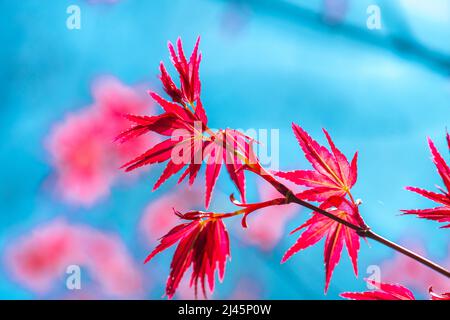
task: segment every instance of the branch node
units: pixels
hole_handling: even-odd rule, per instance
[[[294,201],[296,198],[296,197],[292,191],[290,189],[285,195],[285,203],[288,204],[294,202]]]
[[[367,237],[371,230],[370,227],[364,226],[366,227],[362,227],[358,230],[356,230],[356,232],[359,236],[363,237]]]

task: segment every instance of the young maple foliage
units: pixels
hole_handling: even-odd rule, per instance
[[[189,174],[189,185],[193,184],[203,162],[206,162],[206,187],[205,206],[209,206],[212,193],[223,164],[225,164],[230,177],[240,193],[242,201],[245,202],[245,176],[242,167],[251,155],[250,146],[253,140],[239,131],[229,129],[213,132],[207,127],[208,120],[200,98],[201,84],[199,76],[199,70],[201,55],[198,51],[200,38],[198,38],[188,61],[186,58],[182,46],[180,37],[176,42],[178,54],[170,41],[168,46],[172,62],[179,75],[181,85],[179,89],[168,73],[163,63],[160,64],[161,80],[165,91],[170,97],[172,101],[166,100],[154,92],[149,92],[150,96],[162,107],[164,113],[152,116],[130,114],[125,116],[129,120],[134,123],[132,127],[120,134],[117,138],[121,143],[150,132],[155,132],[168,138],[122,166],[127,172],[143,166],[168,161],[166,167],[154,186],[154,190],[160,187],[164,182],[187,166],[177,182],[181,183]],[[241,157],[237,156],[233,150],[237,150]]]
[[[190,285],[194,285],[196,297],[197,295],[199,281],[200,282],[203,294],[206,298],[206,280],[211,292],[214,290],[215,274],[217,268],[220,282],[224,277],[226,262],[229,257],[231,259],[228,233],[222,219],[217,219],[213,218],[203,219],[201,213],[191,213],[184,215],[177,213],[181,218],[193,221],[178,225],[168,232],[165,236],[161,238],[160,243],[150,254],[146,259],[145,264],[149,261],[157,254],[178,242],[178,245],[173,257],[170,274],[166,286],[166,294],[168,298],[172,298],[185,272],[192,264],[192,273]]]
[[[289,180],[299,185],[306,186],[310,188],[295,195],[306,200],[322,202],[319,207],[355,225],[364,227],[365,224],[359,213],[358,207],[350,193],[350,190],[356,182],[357,176],[357,154],[356,152],[351,163],[334,144],[328,132],[324,130],[325,135],[330,145],[331,151],[319,144],[309,136],[307,132],[297,125],[293,123],[293,131],[307,159],[315,170],[299,170],[287,172],[274,172],[276,176]],[[345,243],[356,276],[358,274],[357,263],[358,252],[360,245],[359,236],[356,231],[314,211],[312,217],[305,223],[291,233],[305,229],[296,242],[284,255],[282,262],[286,261],[296,253],[319,242],[322,238],[326,236],[324,256],[326,273],[325,278],[325,292],[327,292],[334,268],[339,262],[343,248]],[[346,198],[348,194],[350,199]]]
[[[407,190],[417,193],[424,197],[441,204],[441,206],[425,209],[419,209],[401,210],[406,214],[413,214],[421,218],[427,219],[449,224],[442,226],[442,228],[450,228],[450,169],[445,161],[430,138],[428,138],[428,142],[432,155],[432,159],[443,182],[447,191],[439,187],[440,193],[438,193],[411,186],[406,187]],[[448,133],[446,137],[449,149],[450,151],[450,137]]]
[[[157,254],[178,243],[171,265],[166,287],[167,297],[172,298],[185,272],[192,267],[190,286],[194,285],[196,296],[199,284],[206,298],[207,285],[212,293],[214,288],[216,269],[221,282],[224,276],[226,261],[230,258],[229,237],[222,219],[241,215],[243,228],[247,226],[246,217],[257,210],[270,207],[296,203],[313,210],[312,217],[294,231],[303,230],[296,242],[284,255],[282,262],[286,261],[296,253],[319,242],[322,238],[326,238],[324,251],[325,269],[325,292],[327,292],[334,269],[340,260],[343,248],[346,247],[356,276],[359,272],[357,267],[360,238],[366,236],[398,250],[403,249],[370,231],[359,213],[358,202],[354,200],[351,191],[357,180],[357,152],[350,162],[335,145],[327,131],[323,130],[331,149],[322,146],[310,137],[300,126],[293,124],[293,131],[306,158],[312,164],[313,170],[302,170],[268,173],[258,161],[253,151],[254,140],[238,131],[230,129],[212,131],[208,126],[208,120],[200,98],[201,85],[198,72],[202,55],[198,52],[199,38],[188,61],[185,57],[180,39],[177,39],[177,52],[170,42],[169,49],[172,62],[180,78],[180,88],[175,84],[162,62],[160,66],[162,84],[171,101],[166,100],[154,92],[150,92],[151,97],[165,110],[162,114],[150,116],[125,115],[134,125],[117,137],[118,141],[125,142],[149,132],[155,132],[168,138],[122,166],[128,171],[144,166],[168,161],[165,169],[155,184],[154,189],[185,168],[178,181],[180,184],[188,175],[189,185],[193,183],[204,161],[206,182],[205,205],[207,209],[223,164],[240,193],[242,202],[237,201],[232,194],[229,199],[240,209],[233,212],[220,213],[197,211],[191,211],[184,214],[175,212],[181,219],[189,221],[176,226],[160,239],[160,243],[150,254],[144,262],[150,261]],[[245,203],[245,171],[253,172],[269,182],[283,197],[255,203]],[[410,290],[400,286],[373,282],[379,291],[360,293],[344,293],[342,297],[376,299],[415,299]],[[409,212],[427,217],[433,213],[432,219],[447,223],[450,202],[448,191],[437,194],[412,187],[414,191],[445,205],[439,208]],[[430,145],[438,171],[449,191],[450,188],[450,170],[430,140]],[[296,194],[275,178],[275,176],[307,188]],[[414,255],[417,260],[445,273],[444,269],[424,260],[421,256]],[[305,201],[315,201],[319,203],[318,207]],[[446,137],[450,147],[450,136]]]
[[[293,182],[310,188],[296,195],[300,198],[311,201],[323,201],[333,196],[345,196],[357,181],[357,152],[354,156],[350,165],[347,159],[334,144],[327,131],[323,129],[325,135],[330,146],[332,152],[320,145],[308,135],[308,133],[295,123],[292,126],[295,135],[306,158],[313,166],[314,170],[298,170],[286,172],[275,172],[275,175]]]
[[[209,206],[213,190],[223,165],[225,166],[231,179],[239,190],[242,202],[245,203],[245,185],[244,166],[256,159],[251,145],[254,141],[249,137],[238,131],[230,129],[220,130],[214,132],[207,127],[208,120],[200,98],[201,86],[199,76],[199,67],[202,55],[198,51],[199,37],[188,62],[184,54],[181,39],[177,40],[177,53],[170,41],[168,46],[172,62],[179,75],[181,86],[177,87],[161,61],[160,68],[160,77],[165,91],[173,101],[166,100],[154,92],[150,92],[151,97],[162,107],[164,113],[152,116],[127,114],[126,118],[135,124],[116,138],[121,142],[126,142],[149,132],[154,132],[167,137],[167,139],[155,145],[144,153],[122,166],[127,172],[143,166],[167,161],[166,167],[154,186],[154,190],[171,177],[187,167],[178,180],[179,184],[189,175],[189,184],[193,184],[203,162],[206,162],[206,186],[205,207]],[[193,221],[175,227],[161,239],[160,243],[147,258],[145,262],[150,261],[155,255],[178,242],[171,266],[170,276],[167,282],[166,293],[169,298],[173,296],[186,270],[192,265],[191,285],[195,285],[196,293],[199,282],[206,297],[205,280],[213,292],[215,269],[219,269],[219,279],[223,280],[226,260],[230,255],[228,233],[221,219],[210,216],[203,212],[192,212],[183,215],[178,213],[180,218]]]
[[[342,297],[353,300],[416,300],[412,292],[408,289],[400,285],[394,284],[383,283],[372,280],[366,280],[369,284],[378,289],[373,291],[359,292],[346,292],[341,294]]]

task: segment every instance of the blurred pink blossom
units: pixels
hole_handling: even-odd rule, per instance
[[[140,270],[128,253],[126,248],[118,236],[104,233],[95,230],[89,227],[79,227],[78,235],[83,244],[84,257],[84,262],[90,273],[91,277],[95,279],[102,287],[104,292],[109,295],[121,297],[128,297],[143,293],[142,285],[143,281]]]
[[[56,125],[49,140],[48,146],[57,175],[56,187],[58,191],[66,201],[73,203],[78,203],[86,205],[92,204],[101,197],[107,195],[111,184],[115,177],[115,173],[116,169],[113,164],[112,154],[104,151],[109,148],[105,144],[105,136],[100,126],[101,122],[97,113],[92,110],[86,110],[83,112],[69,115],[63,122]]]
[[[111,186],[121,174],[119,167],[125,160],[143,153],[151,142],[148,137],[140,137],[122,145],[114,142],[114,137],[129,127],[129,122],[120,115],[124,113],[130,113],[153,112],[153,106],[150,99],[146,97],[145,90],[137,90],[126,86],[116,79],[111,77],[105,77],[95,81],[93,88],[94,104],[88,107],[68,115],[63,121],[55,125],[47,141],[47,145],[56,174],[55,188],[63,199],[71,203],[89,206],[109,194]]]
[[[148,96],[147,91],[142,85],[135,88],[129,87],[123,84],[117,79],[113,77],[103,77],[94,81],[92,92],[95,103],[95,108],[98,110],[103,122],[102,127],[107,136],[108,142],[112,142],[118,134],[129,128],[130,122],[122,116],[125,114],[151,114],[156,110],[152,99]],[[113,145],[119,159],[120,165],[147,149],[149,148],[148,139],[142,136],[129,141],[125,144],[117,144]]]
[[[179,223],[180,219],[174,214],[173,209],[182,212],[189,211],[202,206],[202,194],[200,189],[195,184],[191,188],[183,190],[177,187],[170,192],[160,196],[148,204],[140,221],[140,228],[145,239],[148,243],[153,243],[166,233],[177,224]]]
[[[79,264],[82,259],[82,252],[76,236],[76,231],[61,221],[56,221],[45,226],[33,230],[30,234],[11,245],[7,250],[5,256],[5,261],[16,280],[35,292],[42,293],[50,290],[55,280],[64,274],[67,266],[73,264]]]
[[[174,214],[173,209],[182,212],[186,212],[203,206],[202,190],[195,184],[188,189],[176,187],[163,195],[158,197],[150,202],[145,209],[141,219],[139,223],[139,227],[144,238],[146,245],[152,244],[165,234],[176,225],[180,223],[180,218]],[[184,277],[181,281],[174,297],[176,299],[183,300],[204,299],[203,295],[198,295],[196,298],[194,292],[190,286],[190,277]]]
[[[20,238],[8,247],[4,255],[5,262],[13,277],[21,284],[32,291],[42,295],[49,293],[58,285],[65,285],[67,267],[71,265],[78,265],[82,269],[81,282],[81,290],[77,294],[90,296],[90,292],[83,291],[84,287],[89,287],[89,283],[83,282],[86,277],[82,271],[87,270],[89,277],[95,285],[99,287],[105,297],[137,297],[143,293],[141,272],[121,241],[117,236],[105,233],[84,225],[72,225],[62,220],[57,220],[36,228],[27,235]]]

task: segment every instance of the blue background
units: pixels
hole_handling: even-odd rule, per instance
[[[53,123],[61,120],[67,112],[91,103],[90,85],[97,75],[112,74],[128,84],[146,81],[159,88],[156,76],[159,60],[169,61],[166,46],[167,41],[181,36],[189,52],[197,35],[201,35],[202,63],[201,67],[202,95],[212,127],[259,128],[280,129],[280,162],[283,169],[304,168],[308,166],[291,132],[291,121],[297,122],[323,143],[321,128],[326,127],[340,148],[348,155],[359,150],[359,175],[354,194],[363,200],[362,213],[367,223],[378,232],[394,240],[411,235],[425,242],[431,259],[443,259],[448,251],[448,231],[438,229],[438,224],[410,217],[398,217],[399,209],[430,206],[428,201],[404,190],[405,185],[416,185],[432,189],[440,180],[430,159],[425,136],[431,136],[447,158],[444,135],[450,119],[450,1],[351,1],[344,22],[336,24],[325,24],[322,1],[213,1],[154,1],[124,0],[112,5],[75,1],[2,0],[0,26],[0,121],[3,137],[0,147],[0,248],[2,252],[11,239],[29,230],[36,224],[61,216],[119,234],[137,261],[141,261],[149,249],[138,240],[136,225],[147,202],[170,189],[170,184],[155,193],[150,192],[157,170],[128,187],[115,186],[110,197],[90,209],[75,208],[54,199],[42,185],[52,171],[43,142]],[[335,299],[341,291],[364,290],[365,267],[392,257],[391,251],[375,243],[370,248],[362,241],[359,264],[362,276],[355,280],[347,257],[343,257],[335,272],[328,295],[323,295],[323,247],[319,245],[297,255],[288,264],[278,265],[282,255],[294,239],[286,235],[271,254],[232,240],[233,261],[229,264],[224,284],[217,286],[216,298],[225,297],[242,274],[250,275],[265,287],[261,298],[314,299]],[[0,298],[34,298],[33,294],[8,277],[8,272],[0,269]],[[146,273],[161,281],[147,293],[146,298],[160,298],[168,268],[170,253],[156,261],[160,266],[151,271],[153,265],[147,265]],[[366,29],[366,7],[376,2],[382,9],[382,30]],[[75,3],[81,7],[81,30],[66,29],[66,7]],[[226,178],[220,178],[218,188],[226,194],[235,191]],[[306,215],[300,215],[289,226],[288,230],[304,221]]]

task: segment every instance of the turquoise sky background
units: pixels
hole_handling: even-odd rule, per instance
[[[354,194],[363,200],[361,210],[366,222],[380,234],[397,241],[412,238],[421,242],[433,260],[444,260],[449,254],[449,233],[436,223],[398,215],[400,209],[430,206],[430,202],[404,190],[404,186],[413,185],[431,189],[441,182],[430,159],[425,137],[430,136],[448,160],[444,133],[450,122],[450,1],[347,1],[348,10],[341,22],[327,23],[324,17],[324,1],[255,1],[184,0],[162,1],[123,0],[113,4],[97,4],[87,1],[12,1],[2,0],[0,10],[4,14],[0,22],[0,85],[2,141],[0,148],[0,253],[19,236],[28,232],[37,225],[61,216],[69,221],[88,224],[120,236],[135,259],[140,263],[150,248],[139,237],[136,226],[146,204],[171,189],[171,182],[152,194],[151,187],[160,170],[153,170],[131,185],[118,185],[113,188],[111,196],[91,208],[74,207],[55,199],[44,185],[52,171],[43,143],[52,125],[68,113],[91,103],[90,86],[97,75],[113,75],[128,84],[146,83],[160,91],[157,77],[159,60],[169,61],[165,43],[181,36],[189,52],[197,36],[201,36],[202,63],[201,68],[202,96],[212,127],[280,129],[280,162],[283,169],[308,168],[307,164],[291,132],[291,121],[298,123],[324,144],[321,128],[325,127],[347,156],[359,150],[359,175]],[[355,280],[345,251],[335,272],[328,295],[324,296],[323,246],[319,245],[297,255],[287,264],[279,265],[282,254],[296,238],[287,232],[303,222],[307,215],[301,214],[288,225],[284,239],[268,254],[232,238],[232,261],[229,265],[224,284],[217,286],[216,298],[227,298],[239,279],[245,276],[261,286],[260,297],[270,299],[336,299],[341,291],[364,290],[365,267],[379,264],[393,256],[392,252],[375,243],[368,246],[362,241],[359,264],[361,276]],[[171,254],[166,254],[142,270],[154,283],[144,298],[161,298]],[[10,274],[4,265],[0,264],[0,298],[36,298],[35,294],[20,285]],[[375,2],[382,10],[382,30],[366,29],[366,7]],[[66,29],[66,7],[75,3],[81,7],[81,30]],[[235,191],[223,174],[217,188],[225,195]],[[225,200],[217,200],[213,208],[229,207]],[[47,297],[59,297],[58,289]]]

